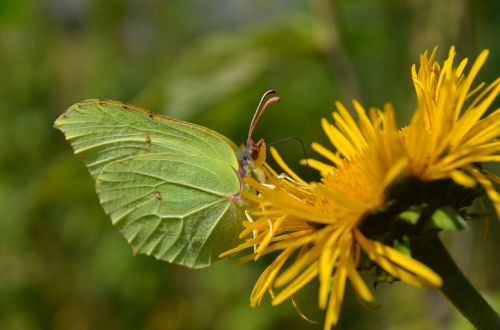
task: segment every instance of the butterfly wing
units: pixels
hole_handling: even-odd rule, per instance
[[[89,100],[74,105],[56,120],[55,127],[63,132],[77,155],[81,156],[96,181],[96,190],[103,208],[136,253],[144,253],[160,259],[194,268],[204,267],[215,261],[220,253],[234,246],[237,242],[244,214],[242,209],[228,199],[239,192],[240,186],[237,174],[238,162],[235,153],[237,147],[231,141],[214,131],[153,113],[115,101]]]
[[[99,175],[103,167],[112,162],[140,154],[147,153],[176,152],[196,155],[219,159],[227,162],[233,168],[238,169],[238,162],[234,153],[238,148],[233,142],[216,132],[203,127],[188,123],[164,116],[127,104],[115,101],[103,100],[88,100],[73,105],[55,121],[55,127],[62,131],[73,147],[76,154],[82,156],[91,174],[95,178]]]

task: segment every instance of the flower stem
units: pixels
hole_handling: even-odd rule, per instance
[[[471,323],[478,329],[500,329],[500,318],[498,315],[467,279],[457,266],[436,233],[425,237],[411,238],[411,247],[413,256],[428,266],[440,275],[443,281],[443,286],[439,289]]]

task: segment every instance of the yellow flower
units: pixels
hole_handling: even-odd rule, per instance
[[[482,52],[468,76],[462,76],[465,64],[461,63],[457,69],[452,67],[452,54],[441,70],[433,60],[434,52],[429,60],[424,53],[419,73],[413,68],[413,77],[417,90],[419,106],[409,126],[402,130],[396,128],[393,108],[389,104],[382,109],[369,109],[368,114],[358,102],[353,102],[358,118],[356,122],[341,103],[336,104],[338,112],[333,113],[333,125],[323,118],[321,124],[336,152],[314,142],[313,149],[331,163],[308,159],[307,163],[319,171],[322,177],[321,182],[307,183],[292,171],[272,147],[270,152],[286,174],[279,175],[265,163],[266,183],[261,183],[246,177],[246,182],[252,189],[242,193],[244,198],[252,203],[240,237],[247,239],[241,245],[223,254],[228,255],[252,248],[253,252],[241,261],[256,260],[263,255],[276,253],[275,259],[260,276],[250,297],[252,307],[259,305],[267,291],[271,294],[273,306],[289,298],[315,278],[319,280],[318,306],[327,310],[323,329],[329,329],[337,323],[347,280],[351,283],[358,297],[365,302],[373,302],[373,295],[358,271],[363,253],[376,265],[392,276],[412,285],[424,287],[439,287],[442,283],[441,278],[431,269],[407,255],[367,234],[366,230],[367,222],[397,200],[389,200],[388,192],[394,184],[408,178],[429,181],[451,178],[457,183],[469,187],[477,181],[483,186],[498,209],[499,198],[490,180],[499,180],[494,176],[487,176],[470,164],[474,162],[498,161],[496,139],[499,133],[498,110],[484,119],[479,119],[498,94],[498,80],[479,93],[479,88],[469,92],[472,80],[486,57]],[[461,111],[465,101],[474,93],[478,94],[465,111]]]
[[[265,254],[275,251],[281,251],[273,263],[266,269],[257,282],[251,295],[251,306],[258,305],[266,292],[274,287],[283,289],[273,297],[273,306],[291,297],[300,289],[314,278],[320,278],[319,307],[327,310],[324,329],[329,329],[338,319],[347,278],[361,299],[367,302],[373,301],[373,295],[359,274],[357,268],[360,262],[361,251],[365,252],[368,257],[393,276],[416,286],[439,286],[441,282],[439,276],[425,266],[394,249],[366,237],[358,227],[363,217],[384,204],[384,191],[389,183],[399,176],[406,165],[403,145],[396,128],[392,109],[388,106],[385,111],[373,110],[369,119],[359,104],[354,103],[362,122],[357,125],[347,111],[338,103],[340,116],[336,116],[336,127],[324,121],[323,126],[332,141],[341,141],[340,155],[334,155],[319,145],[314,148],[334,162],[336,166],[328,166],[315,161],[314,166],[319,167],[324,175],[322,182],[308,184],[296,175],[283,161],[273,148],[271,152],[282,168],[287,172],[287,176],[279,176],[268,167],[268,183],[261,184],[252,179],[247,179],[247,183],[257,190],[258,194],[245,193],[243,197],[254,202],[250,220],[244,224],[246,228],[240,236],[248,238],[246,242],[225,254],[234,253],[250,247],[255,247],[254,253],[250,257],[256,259]]]
[[[472,164],[499,161],[500,142],[497,138],[500,134],[500,108],[485,116],[484,115],[500,92],[500,77],[486,87],[483,82],[473,89],[472,84],[488,55],[488,50],[482,51],[472,66],[468,74],[463,74],[467,64],[467,59],[462,60],[457,67],[453,66],[455,50],[452,46],[447,59],[442,67],[434,59],[437,47],[429,57],[426,51],[421,57],[418,73],[415,66],[412,67],[412,75],[419,103],[418,109],[413,116],[410,124],[404,131],[404,141],[409,159],[409,170],[412,176],[428,181],[449,178],[453,179],[457,184],[467,187],[473,187],[478,183],[484,188],[489,198],[493,201],[497,213],[500,217],[500,196],[491,182],[498,182],[498,178],[481,172]]]

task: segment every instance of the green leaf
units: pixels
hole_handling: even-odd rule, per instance
[[[467,228],[466,222],[463,218],[457,211],[450,207],[445,207],[437,210],[431,215],[430,220],[426,225],[426,229],[435,228],[444,230],[455,231],[460,231]]]
[[[417,223],[420,218],[422,213],[425,206],[423,205],[420,205],[416,206],[412,206],[410,207],[406,210],[400,213],[397,217],[397,219],[411,224],[414,225]]]
[[[404,236],[400,239],[395,241],[393,247],[402,253],[408,256],[411,256],[411,252],[410,241],[408,237],[409,236]]]
[[[218,259],[218,255],[238,244],[238,235],[242,228],[243,209],[234,203],[230,202],[230,198],[239,192],[238,161],[236,155],[237,146],[225,137],[206,128],[179,121],[115,101],[89,100],[74,105],[56,120],[55,127],[61,130],[73,147],[76,154],[82,157],[96,183],[96,192],[105,211],[136,253],[151,255],[159,259],[193,268],[205,267]]]

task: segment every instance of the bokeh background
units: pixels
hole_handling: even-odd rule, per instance
[[[409,72],[421,51],[440,45],[440,59],[454,43],[460,57],[475,57],[483,47],[492,51],[479,80],[492,81],[500,72],[500,1],[491,0],[386,0],[382,1],[274,0],[195,0],[173,1],[149,0],[0,0],[0,329],[321,329],[302,320],[289,301],[272,308],[267,298],[257,310],[249,308],[249,293],[266,262],[236,265],[234,260],[225,260],[205,270],[189,270],[141,256],[134,256],[123,238],[117,233],[99,205],[90,176],[59,132],[52,128],[53,120],[72,103],[88,98],[108,98],[134,103],[158,112],[212,128],[237,142],[245,140],[251,116],[261,95],[266,89],[277,89],[284,102],[272,106],[259,125],[256,134],[270,142],[295,135],[303,141],[309,156],[311,141],[327,142],[318,125],[321,117],[329,117],[336,99],[348,104],[355,97],[366,106],[381,106],[388,100],[395,105],[400,123],[405,124],[416,105]],[[438,292],[397,284],[376,287],[378,309],[372,312],[359,304],[351,291],[347,292],[338,329],[469,329],[467,323]],[[491,303],[500,308],[499,225],[493,218],[488,240],[482,240],[482,223],[472,224],[468,232],[449,235],[446,242],[463,270]],[[276,146],[298,173],[311,180],[318,179],[314,172],[297,164],[305,155],[299,143],[292,141]],[[298,294],[297,301],[306,315],[322,323],[323,313],[317,310],[316,288],[314,283]]]

